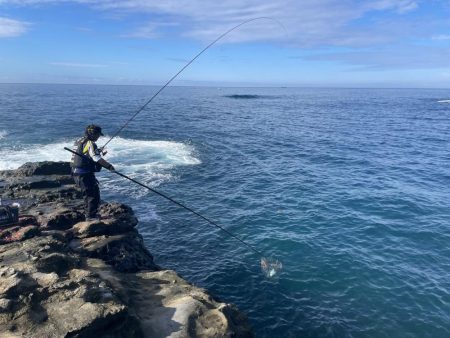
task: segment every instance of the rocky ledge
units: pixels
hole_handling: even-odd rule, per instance
[[[164,269],[155,264],[136,228],[138,221],[130,207],[119,203],[102,203],[100,211],[101,221],[85,222],[81,197],[71,178],[69,164],[65,162],[26,163],[17,170],[0,172],[0,195],[3,201],[16,201],[21,204],[19,223],[13,226],[0,227],[0,337],[253,337],[246,318],[233,305],[220,302],[205,291],[190,284],[181,278],[173,271]]]

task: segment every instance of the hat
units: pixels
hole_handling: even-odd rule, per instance
[[[100,126],[93,124],[86,126],[86,134],[98,134],[102,136],[104,136],[104,134],[102,132],[102,128]]]

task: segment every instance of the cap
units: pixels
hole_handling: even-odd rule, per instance
[[[104,136],[104,134],[102,132],[102,128],[100,126],[93,124],[86,126],[86,133],[89,134],[98,134],[102,136]]]

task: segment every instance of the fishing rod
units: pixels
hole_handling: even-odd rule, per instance
[[[117,171],[111,171],[114,173],[143,187],[164,198],[194,214],[223,231],[249,248],[263,258],[264,255],[258,250],[238,237],[215,222],[204,216],[187,206],[177,201],[163,193],[160,192],[144,184],[128,176]],[[66,147],[64,149],[87,160],[94,162],[91,158],[85,155],[81,154]]]
[[[123,129],[127,127],[129,123],[151,103],[156,96],[160,93],[180,74],[199,57],[207,50],[216,43],[224,37],[233,31],[242,26],[246,24],[254,21],[263,19],[275,21],[279,25],[286,31],[286,28],[279,21],[274,18],[268,17],[257,17],[244,21],[228,30],[222,34],[204,48],[196,55],[174,75],[143,105],[113,134],[110,138],[100,149],[103,151],[106,147]]]

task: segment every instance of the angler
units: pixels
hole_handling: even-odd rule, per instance
[[[74,169],[74,177],[77,184],[82,190],[85,197],[87,219],[95,218],[100,198],[98,184],[95,178],[94,172],[100,171],[100,166],[102,166],[118,175],[135,183],[147,189],[192,213],[201,218],[208,223],[216,227],[246,246],[261,257],[260,263],[263,273],[268,277],[272,277],[278,274],[282,268],[282,263],[271,258],[263,257],[263,253],[258,250],[215,222],[183,204],[156,190],[119,172],[115,171],[113,166],[101,158],[100,151],[94,143],[101,134],[101,128],[97,126],[92,125],[87,128],[87,132],[90,127],[99,129],[100,134],[96,137],[89,139],[88,131],[86,134],[92,145],[92,152],[85,149],[86,145],[81,143],[76,143],[76,147],[72,150],[65,147],[64,149],[72,153],[72,161]],[[159,93],[163,90],[202,54],[217,42],[233,31],[246,24],[256,20],[266,19],[274,21],[286,30],[283,25],[273,18],[267,17],[260,17],[247,20],[233,27],[222,34],[203,49],[187,63],[174,75],[141,107],[111,136],[101,149],[103,151],[110,142],[140,113],[148,106]],[[81,166],[82,174],[78,174],[78,170],[75,170]],[[89,175],[87,179],[83,177]]]
[[[99,220],[98,209],[100,202],[100,191],[98,182],[95,176],[95,172],[99,172],[103,166],[104,167],[111,171],[115,170],[114,166],[102,158],[102,154],[95,142],[103,135],[101,127],[93,124],[86,127],[84,136],[76,141],[74,145],[74,150],[86,156],[84,157],[73,155],[71,161],[72,174],[76,184],[81,190],[83,195],[86,221]]]

